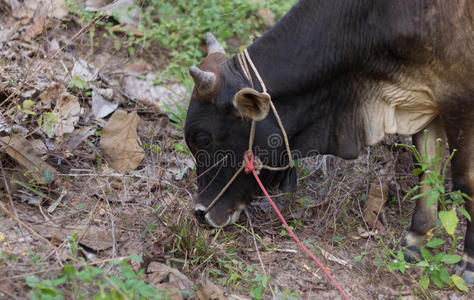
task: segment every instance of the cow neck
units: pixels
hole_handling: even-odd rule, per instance
[[[249,174],[247,167],[249,167],[249,158],[252,162],[252,167],[255,167],[256,173],[259,174],[261,169],[266,169],[272,171],[281,171],[293,168],[294,165],[287,135],[278,113],[271,99],[271,97],[267,92],[266,86],[252,60],[247,50],[246,48],[243,52],[238,54],[238,60],[243,73],[254,89],[254,85],[251,74],[250,69],[251,68],[262,88],[262,92],[268,95],[270,99],[270,106],[273,112],[282,133],[289,159],[289,163],[283,167],[273,167],[264,165],[258,157],[254,155],[252,150],[255,137],[256,120],[252,120],[249,138],[248,150],[244,155],[242,166],[237,170],[231,178],[205,210],[203,214],[207,214],[210,210],[235,180],[240,173],[245,169],[245,173]],[[253,165],[255,159],[255,166]]]

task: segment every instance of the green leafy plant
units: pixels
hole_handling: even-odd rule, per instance
[[[243,267],[243,263],[233,259],[232,264],[235,266],[234,271],[235,270],[227,280],[226,284],[236,286],[241,284],[245,284],[247,286],[247,290],[252,299],[262,299],[264,295],[266,290],[269,289],[269,282],[273,279],[266,275],[262,275],[255,271],[255,265],[250,265]],[[236,270],[241,270],[240,272]]]
[[[26,283],[32,290],[29,295],[30,299],[65,299],[66,291],[72,291],[74,295],[80,298],[103,299],[162,299],[166,299],[165,291],[158,291],[155,287],[144,282],[141,278],[144,273],[143,269],[137,272],[133,270],[129,263],[131,259],[142,263],[141,257],[136,256],[132,256],[128,259],[112,262],[110,263],[119,265],[120,270],[120,274],[109,276],[103,269],[87,265],[83,267],[79,268],[69,265],[65,265],[62,272],[54,279],[41,279],[34,275],[26,276]]]
[[[426,197],[428,206],[440,203],[442,209],[438,213],[440,221],[435,229],[430,231],[426,245],[420,249],[421,257],[419,261],[413,264],[406,262],[402,251],[398,249],[397,253],[390,252],[393,259],[389,264],[390,271],[399,271],[403,274],[408,266],[423,268],[423,274],[418,281],[421,287],[425,290],[429,289],[430,282],[441,288],[448,286],[453,286],[462,291],[468,290],[463,279],[456,275],[450,275],[447,267],[461,261],[461,257],[454,254],[458,241],[463,238],[454,234],[459,222],[459,215],[463,215],[470,221],[471,217],[464,207],[465,201],[472,201],[468,195],[459,191],[448,192],[445,188],[446,174],[446,170],[449,163],[455,154],[454,150],[443,164],[443,158],[439,156],[441,144],[441,140],[437,140],[436,147],[436,156],[430,159],[427,153],[422,154],[412,145],[400,144],[410,149],[413,153],[416,159],[416,168],[412,171],[416,175],[424,174],[424,180],[408,192],[404,199],[408,198],[423,185],[430,187],[429,191],[418,194],[412,197],[413,200],[422,197]],[[444,238],[446,234],[449,236],[450,244],[449,250],[446,251],[443,246],[449,241]],[[436,171],[441,168],[441,172]]]
[[[89,88],[89,87],[88,83],[80,78],[79,76],[75,75],[73,76],[72,76],[70,81],[69,83],[69,87],[72,88],[77,88],[81,90],[88,90]]]
[[[301,226],[302,226],[302,221],[300,220],[299,220],[294,219],[290,220],[288,225],[291,230],[294,231],[296,227]],[[289,234],[286,229],[286,228],[283,224],[281,225],[282,229],[280,233],[280,235],[283,237],[288,235],[286,234]]]
[[[39,117],[37,121],[39,127],[46,133],[51,136],[54,134],[54,125],[55,123],[59,118],[60,117],[50,112],[43,112]]]
[[[291,290],[287,289],[283,290],[280,294],[277,287],[275,286],[274,290],[274,294],[277,295],[278,295],[278,299],[287,300],[296,300],[301,298],[297,292],[292,292]]]
[[[22,107],[18,106],[16,107],[21,111],[26,114],[32,115],[36,115],[36,113],[30,109],[35,105],[35,102],[30,99],[26,99],[28,100],[24,100],[21,106]]]

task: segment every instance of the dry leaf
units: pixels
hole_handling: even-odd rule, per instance
[[[76,76],[80,78],[82,80],[86,82],[88,82],[96,80],[98,76],[99,70],[92,65],[88,63],[88,62],[81,58],[77,60],[76,60],[74,64],[73,68],[71,71],[72,76]]]
[[[223,288],[215,284],[207,278],[206,281],[204,285],[200,285],[199,288],[196,293],[199,300],[210,300],[208,299],[217,300],[226,300],[228,299],[227,294]]]
[[[30,40],[34,38],[43,33],[46,23],[46,18],[42,16],[35,21],[33,25],[32,25],[28,28],[24,37],[27,39],[25,40]]]
[[[5,42],[10,39],[11,36],[16,33],[16,30],[12,29],[0,29],[0,44],[1,44]],[[0,93],[1,91],[1,85],[0,87]]]
[[[352,269],[352,265],[346,260],[339,258],[338,258],[332,254],[320,247],[317,247],[320,249],[321,253],[324,257],[330,261],[337,263],[344,266],[348,266],[351,270]]]
[[[15,194],[16,191],[22,188],[20,185],[15,182],[15,181],[22,182],[27,182],[28,178],[25,177],[23,173],[25,173],[15,170],[11,171],[9,171],[6,175],[7,179],[7,183],[11,194]],[[5,185],[5,181],[0,176],[0,188],[3,188],[5,192],[7,189]]]
[[[116,171],[123,174],[138,167],[143,159],[145,154],[139,143],[139,139],[137,133],[137,127],[139,120],[138,116],[135,111],[128,114],[126,113],[128,112],[121,110],[116,111],[105,125],[103,131],[101,138],[100,145],[112,167]]]
[[[158,290],[162,291],[166,291],[166,295],[172,299],[182,299],[182,295],[181,291],[192,291],[193,282],[186,277],[186,276],[176,269],[170,267],[162,263],[156,262],[151,262],[148,267],[147,273],[152,273],[146,276],[148,277],[147,281],[148,283],[155,286]]]
[[[358,235],[357,237],[366,238],[377,236],[377,231],[375,230],[368,231],[362,227],[359,226],[357,229]],[[357,239],[358,238],[352,237],[355,239]]]
[[[1,1],[0,2],[1,3],[2,3],[8,7],[10,9],[14,9],[20,6],[21,5],[19,1],[17,0],[3,0]]]
[[[191,159],[177,159],[172,162],[170,162],[166,170],[166,175],[170,175],[166,177],[170,179],[172,177],[179,181],[182,180],[184,176],[188,173],[188,170],[192,170],[194,167],[194,161]]]
[[[264,264],[268,264],[275,261],[277,256],[276,252],[269,252],[265,251],[260,253],[260,258],[258,257],[258,253],[255,251],[249,251],[247,253],[249,260],[253,261],[254,262],[259,262],[261,257],[261,259]]]
[[[55,38],[53,38],[53,39],[47,42],[47,49],[48,53],[53,54],[58,51],[60,50],[60,46],[58,40]]]
[[[33,140],[29,140],[29,142],[33,148],[34,152],[38,154],[39,155],[43,155],[47,152],[47,148],[43,141],[39,139],[31,139]]]
[[[150,72],[151,71],[150,64],[145,61],[141,59],[139,59],[137,60],[124,66],[123,69],[126,72],[138,75],[144,75]]]
[[[132,34],[138,37],[142,37],[145,35],[140,31],[139,31],[137,26],[133,24],[118,24],[112,27],[112,31],[115,33],[134,33]]]
[[[22,5],[15,8],[12,15],[16,18],[30,18],[37,13],[41,17],[49,18],[52,17],[60,19],[65,18],[68,14],[68,8],[65,3],[65,0],[25,0]]]
[[[174,300],[182,300],[184,299],[180,290],[175,287],[172,283],[167,282],[163,283],[154,285],[155,287],[159,292],[161,297],[165,299]]]
[[[138,26],[140,17],[140,11],[136,5],[134,0],[117,0],[112,3],[105,6],[99,8],[103,1],[86,1],[86,10],[95,12],[96,11],[101,11],[106,15],[114,17],[119,23],[126,24],[132,24]]]
[[[112,247],[113,242],[111,229],[109,228],[101,226],[84,224],[85,225],[65,225],[67,226],[51,223],[46,224],[33,224],[30,226],[44,237],[51,239],[55,239],[60,242],[62,242],[76,233],[79,233],[78,236],[79,243],[87,247],[97,251],[105,250]],[[115,240],[119,241],[121,235],[119,231],[115,231]]]
[[[57,117],[53,126],[53,132],[55,136],[61,137],[66,133],[70,133],[74,131],[74,126],[79,120],[79,118],[82,113],[82,111],[77,97],[67,92],[63,92],[59,97],[57,101],[54,109],[52,113],[54,115]]]
[[[57,176],[57,171],[51,166],[39,158],[36,154],[30,142],[23,137],[18,135],[16,135],[12,137],[7,136],[0,138],[0,143],[7,153],[10,156],[22,166],[31,172],[32,176],[37,180],[42,183],[47,183],[45,177],[51,179],[53,182]]]
[[[148,74],[145,80],[139,79],[134,76],[125,76],[122,82],[122,87],[126,94],[131,98],[155,109],[156,110],[165,107],[166,105],[172,108],[177,104],[182,107],[186,107],[185,100],[188,97],[186,88],[180,84],[173,84],[168,87],[153,85],[154,75],[152,74]]]
[[[86,0],[85,3],[85,9],[89,11],[96,11],[100,9],[102,7],[106,5],[107,5],[108,0]]]
[[[75,131],[68,135],[67,140],[64,146],[70,151],[71,151],[77,148],[83,141],[96,132],[96,127],[94,126],[85,126],[87,127],[80,128],[75,130]]]
[[[65,91],[64,87],[57,85],[53,85],[49,87],[39,95],[40,100],[36,105],[39,109],[43,109],[50,110],[52,106],[52,102],[54,102],[58,99],[61,94],[65,92]]]
[[[92,87],[92,112],[95,117],[99,119],[103,118],[107,116],[116,110],[118,106],[118,103],[106,100],[113,98],[113,89],[100,89],[94,86],[90,86]]]
[[[386,182],[382,182],[381,184],[370,184],[369,191],[366,203],[366,208],[364,212],[364,218],[369,228],[375,228],[380,229],[382,234],[385,230],[383,224],[379,221],[378,217],[383,215],[384,210],[384,206],[388,198],[388,186]]]

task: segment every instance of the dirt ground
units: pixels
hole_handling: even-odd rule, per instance
[[[279,220],[264,198],[254,202],[248,209],[250,220],[243,214],[238,224],[222,230],[201,228],[190,212],[189,205],[196,188],[193,160],[184,144],[182,124],[169,116],[176,102],[185,108],[189,92],[180,82],[168,81],[153,86],[154,81],[170,60],[158,46],[147,49],[138,49],[132,57],[125,49],[116,47],[117,41],[104,35],[99,25],[91,35],[89,27],[80,27],[75,16],[67,15],[58,20],[25,14],[15,17],[8,11],[0,11],[0,136],[2,143],[1,159],[0,264],[0,298],[13,299],[33,298],[25,277],[33,275],[43,280],[58,278],[66,264],[79,269],[86,263],[102,268],[108,274],[117,274],[117,267],[107,262],[137,254],[143,259],[142,265],[132,264],[134,270],[146,269],[141,279],[159,289],[176,291],[168,293],[169,299],[258,299],[259,288],[263,287],[263,299],[342,299],[323,273],[297,246],[283,229]],[[405,274],[388,272],[388,251],[396,248],[412,214],[414,203],[408,199],[402,203],[403,196],[418,179],[412,175],[413,162],[411,154],[406,149],[394,146],[401,138],[394,136],[385,139],[381,145],[369,148],[358,160],[346,161],[330,156],[322,156],[301,161],[298,192],[293,195],[274,193],[277,204],[304,244],[320,259],[352,299],[472,299],[472,294],[461,293],[451,289],[441,290],[430,287],[429,292],[423,293],[416,281],[420,274],[410,268]],[[370,186],[385,189],[388,200],[375,229],[371,231],[364,217]],[[80,298],[76,291],[62,286],[65,299]],[[264,283],[263,275],[272,278]],[[79,286],[80,291],[87,290],[87,286]]]

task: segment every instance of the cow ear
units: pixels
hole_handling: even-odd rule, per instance
[[[269,94],[259,92],[251,88],[243,88],[234,96],[233,103],[238,112],[243,116],[251,119],[257,121],[263,120],[267,116],[270,109],[270,103],[271,99]]]

